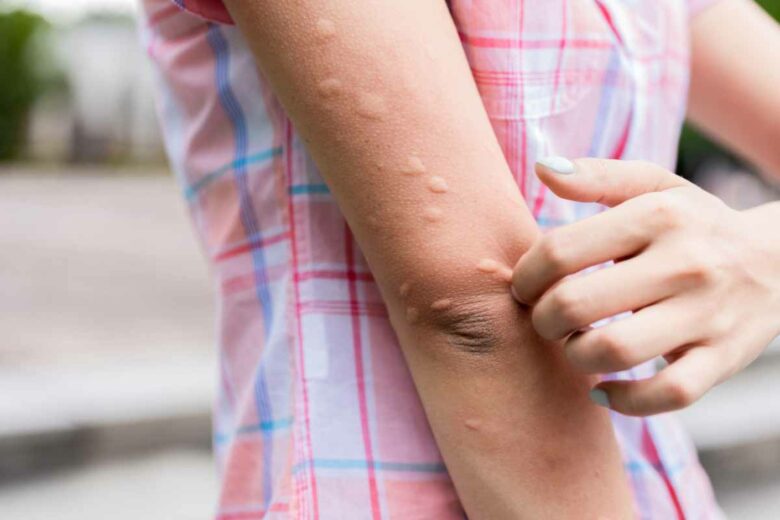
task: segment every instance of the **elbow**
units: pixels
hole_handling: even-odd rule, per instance
[[[489,355],[498,349],[506,335],[505,327],[508,322],[507,305],[514,306],[508,294],[504,298],[497,295],[482,295],[453,299],[446,309],[433,308],[425,315],[423,325],[432,329],[443,336],[446,345],[457,351],[475,355]]]
[[[401,337],[411,334],[417,337],[414,348],[431,348],[472,355],[487,356],[508,343],[530,324],[529,311],[515,301],[510,292],[512,271],[510,266],[516,259],[514,255],[495,253],[481,257],[470,253],[466,258],[453,255],[448,257],[446,262],[439,261],[418,263],[413,269],[400,271],[407,276],[395,278],[395,287],[391,294],[384,290],[385,300],[391,310],[395,330]],[[422,335],[437,341],[420,341]]]
[[[516,334],[518,328],[521,324],[523,311],[511,296],[508,286],[487,293],[451,295],[427,298],[421,297],[407,299],[404,328],[419,336],[430,338],[435,337],[437,341],[416,341],[417,348],[436,349],[436,354],[454,354],[487,357],[494,354],[505,345],[510,337]],[[526,317],[526,321],[530,323],[530,318]]]

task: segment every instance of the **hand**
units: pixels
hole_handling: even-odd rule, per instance
[[[644,380],[600,382],[591,392],[592,400],[627,415],[648,415],[685,407],[755,359],[780,330],[780,203],[774,203],[741,212],[729,208],[720,200],[661,167],[647,162],[551,158],[536,164],[538,177],[556,194],[569,200],[603,203],[611,208],[590,218],[551,231],[541,237],[518,262],[513,272],[513,291],[519,302],[533,305],[532,322],[538,334],[549,340],[564,340],[565,353],[572,364],[586,373],[602,373],[624,370],[662,355],[670,364],[653,377]],[[636,311],[631,315],[598,328],[588,327],[594,322],[626,311]],[[613,260],[615,265],[570,277],[583,269]]]

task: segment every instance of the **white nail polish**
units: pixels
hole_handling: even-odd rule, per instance
[[[543,158],[536,162],[553,171],[554,173],[566,175],[573,174],[575,171],[575,165],[569,160],[563,157],[557,156]]]
[[[604,390],[598,388],[594,388],[590,390],[589,395],[590,399],[595,403],[601,406],[609,408],[610,407],[608,395]]]

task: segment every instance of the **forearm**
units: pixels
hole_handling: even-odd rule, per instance
[[[553,516],[630,516],[629,492],[608,416],[587,401],[587,381],[570,370],[555,345],[543,343],[531,330],[528,316],[511,301],[506,279],[478,267],[485,258],[510,267],[539,234],[492,133],[444,2],[401,0],[395,2],[319,1],[258,2],[231,0],[227,4],[253,48],[259,63],[298,129],[350,225],[380,287],[440,449],[470,518],[507,518]]]
[[[561,346],[540,340],[531,327],[528,314],[517,312],[513,302],[495,300],[485,322],[501,330],[490,351],[475,354],[453,350],[453,338],[447,331],[425,328],[413,330],[400,327],[401,341],[437,441],[469,517],[475,519],[561,518],[632,518],[629,492],[608,417],[594,414],[594,405],[587,399],[588,383],[563,359]]]
[[[780,27],[751,0],[722,0],[695,18],[692,23],[692,74],[688,117],[699,127],[756,165],[764,172],[780,180],[780,104],[778,89],[780,82]]]

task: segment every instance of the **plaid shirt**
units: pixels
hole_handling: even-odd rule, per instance
[[[378,290],[338,208],[283,109],[255,67],[251,53],[223,6],[212,0],[145,0],[143,35],[159,76],[159,108],[170,159],[218,284],[220,369],[213,438],[222,480],[217,519],[283,518],[310,519],[464,518],[464,514],[433,439]],[[531,173],[535,158],[552,155],[645,159],[673,168],[688,83],[688,17],[707,0],[450,0],[450,8],[489,117],[521,191],[541,228],[562,225],[601,211],[601,206],[564,201],[551,194]],[[658,519],[721,517],[691,443],[671,414],[643,419],[611,415],[633,491],[638,517]],[[638,378],[653,373],[651,363],[611,377]]]

